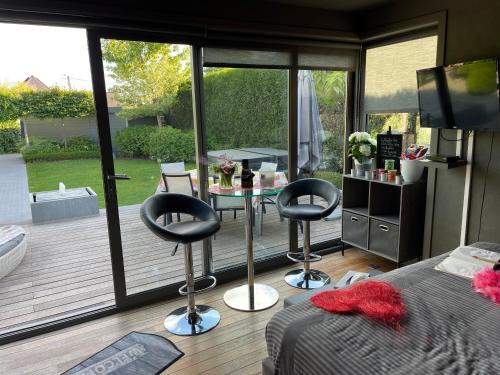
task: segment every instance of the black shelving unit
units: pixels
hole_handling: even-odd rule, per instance
[[[385,182],[344,175],[343,180],[342,240],[344,242],[383,257],[399,264],[409,260],[421,257],[423,242],[423,233],[425,213],[425,195],[426,183],[425,179],[415,183],[404,183],[400,185],[390,182]]]

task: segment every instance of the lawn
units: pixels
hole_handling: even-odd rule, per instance
[[[83,160],[69,160],[45,162],[27,163],[27,167],[30,192],[34,192],[58,189],[58,183],[63,182],[69,188],[89,186],[97,193],[100,207],[105,207],[100,159],[85,159]],[[131,180],[117,180],[118,201],[120,206],[142,203],[145,199],[153,194],[156,190],[160,175],[159,165],[155,160],[119,159],[115,161],[115,172],[129,175]],[[186,169],[196,168],[194,164],[186,164]]]

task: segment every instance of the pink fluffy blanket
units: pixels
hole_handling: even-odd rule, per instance
[[[475,291],[482,294],[490,299],[497,304],[500,305],[500,271],[496,271],[491,268],[485,268],[475,274],[472,283],[472,285]]]

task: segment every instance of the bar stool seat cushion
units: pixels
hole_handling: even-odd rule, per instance
[[[167,241],[176,242],[185,244],[195,242],[209,237],[216,233],[220,228],[220,222],[218,217],[214,210],[209,205],[197,198],[183,194],[169,193],[161,193],[148,198],[141,207],[141,218],[148,228],[159,237]],[[172,213],[181,213],[193,216],[196,219],[177,223],[172,223],[166,226],[159,225],[157,221],[160,216]]]
[[[311,204],[299,204],[283,207],[281,212],[282,216],[286,217],[290,219],[298,220],[313,221],[319,220],[323,217],[322,214],[325,207],[319,205]]]
[[[195,242],[211,236],[217,232],[220,227],[220,223],[214,220],[210,220],[208,221],[190,221],[175,223],[170,224],[165,227],[169,232],[169,236],[172,238],[177,238],[175,242],[188,243]]]
[[[278,194],[276,202],[277,208],[281,215],[290,219],[308,221],[315,221],[323,219],[332,213],[339,203],[340,199],[340,193],[336,186],[329,182],[324,180],[313,178],[308,178],[295,181],[286,186],[280,194]],[[301,197],[310,195],[322,197],[327,203],[326,207],[313,204],[294,204],[290,205],[292,201]]]

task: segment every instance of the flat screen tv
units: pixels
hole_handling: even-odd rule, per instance
[[[487,130],[500,131],[500,104],[499,97],[498,64],[497,58],[477,61],[427,69],[417,71],[418,96],[419,102],[420,122],[422,127],[443,128],[451,128],[469,130]]]

